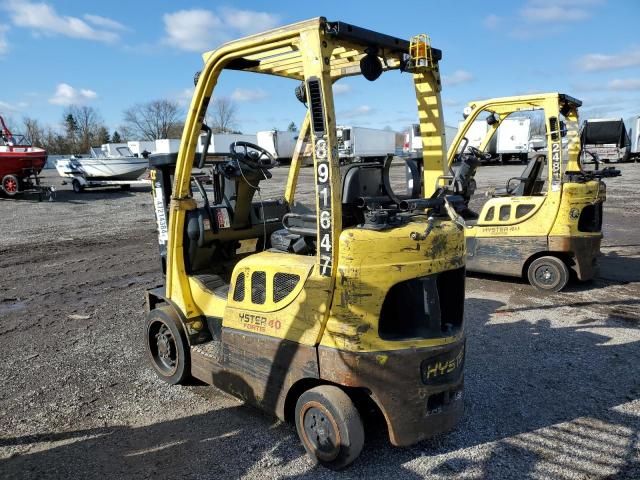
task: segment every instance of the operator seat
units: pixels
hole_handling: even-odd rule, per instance
[[[364,211],[358,204],[358,200],[363,197],[375,198],[384,201],[385,199],[391,202],[391,198],[385,190],[383,178],[383,165],[377,162],[351,164],[341,169],[342,185],[342,228],[349,228],[364,222]],[[303,213],[308,218],[292,220],[292,224],[298,227],[300,231],[309,230],[309,235],[292,232],[286,228],[280,229],[271,234],[271,245],[273,249],[280,251],[286,251],[298,253],[307,253],[308,249],[304,246],[316,241],[315,232],[316,225],[309,220],[309,216],[313,217],[312,212],[308,211]]]
[[[540,194],[544,185],[544,180],[539,177],[546,161],[545,155],[538,155],[531,160],[525,168],[520,177],[513,177],[509,179],[509,183],[513,180],[519,180],[520,182],[514,189],[498,188],[493,192],[492,196],[496,197],[505,196],[531,196]]]

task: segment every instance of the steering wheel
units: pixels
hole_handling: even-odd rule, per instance
[[[467,149],[470,153],[479,159],[483,160],[487,160],[491,158],[491,155],[488,153],[486,153],[473,146],[468,146]]]
[[[250,168],[258,170],[268,170],[278,165],[278,161],[265,149],[252,143],[243,141],[237,141],[232,143],[231,143],[229,148],[232,158],[243,163]]]
[[[582,157],[581,155],[580,166],[582,166],[588,164],[594,164],[595,166],[593,170],[598,171],[600,167],[601,161],[597,153],[589,151],[590,150],[585,150],[584,149]],[[586,161],[584,153],[590,156],[591,157],[591,161]]]

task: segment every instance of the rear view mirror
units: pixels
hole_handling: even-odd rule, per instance
[[[498,123],[498,119],[495,114],[496,113],[491,113],[488,117],[487,115],[486,121],[489,126],[491,126],[497,123]]]

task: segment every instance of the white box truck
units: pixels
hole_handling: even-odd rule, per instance
[[[211,135],[211,142],[208,151],[211,154],[229,153],[231,144],[237,141],[242,141],[257,144],[257,136],[254,134],[240,134],[216,133]],[[206,134],[201,134],[198,141],[197,149],[198,153],[203,151]]]
[[[291,162],[298,137],[298,132],[292,131],[269,130],[265,131],[260,131],[256,133],[257,140],[257,144],[261,147],[265,149],[270,153],[281,163],[285,164]]]
[[[379,160],[384,159],[388,154],[395,155],[403,152],[397,151],[396,132],[390,130],[386,130],[352,126],[338,126],[336,130],[338,142],[338,149],[341,162],[347,163],[357,161]],[[402,144],[399,144],[397,148],[401,150]]]
[[[527,163],[530,144],[530,135],[531,119],[525,117],[506,118],[499,125],[497,133],[497,152],[501,162],[505,163],[511,160],[518,160],[522,163]]]
[[[490,127],[485,119],[481,119],[473,122],[467,131],[466,136],[468,142],[466,148],[472,147],[479,148],[490,129]],[[495,133],[490,140],[485,150],[486,153],[490,153],[493,159],[496,154],[497,135]],[[459,123],[458,130],[464,124],[464,120]]]
[[[411,158],[421,157],[422,155],[423,144],[420,132],[419,124],[411,124],[404,134],[403,154]],[[453,141],[457,132],[457,128],[446,125],[444,126],[445,132],[445,150],[448,150]]]

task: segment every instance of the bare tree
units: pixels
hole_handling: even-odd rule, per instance
[[[215,99],[208,110],[208,121],[214,133],[230,133],[234,131],[234,127],[237,122],[237,111],[235,103],[231,99],[224,97]]]
[[[32,145],[37,146],[43,146],[45,139],[45,130],[39,123],[37,119],[29,117],[23,117],[23,133],[25,137]]]
[[[162,99],[132,106],[124,112],[124,119],[123,132],[126,137],[131,138],[136,138],[142,140],[150,140],[170,138],[176,134],[176,130],[180,129],[182,112],[178,104],[170,100]]]
[[[85,152],[89,150],[93,143],[98,143],[102,140],[99,137],[100,131],[104,126],[103,122],[99,113],[95,108],[88,106],[78,106],[72,105],[65,110],[64,115],[65,122],[69,123],[72,119],[75,123],[76,129],[76,139],[74,147],[76,151]]]

